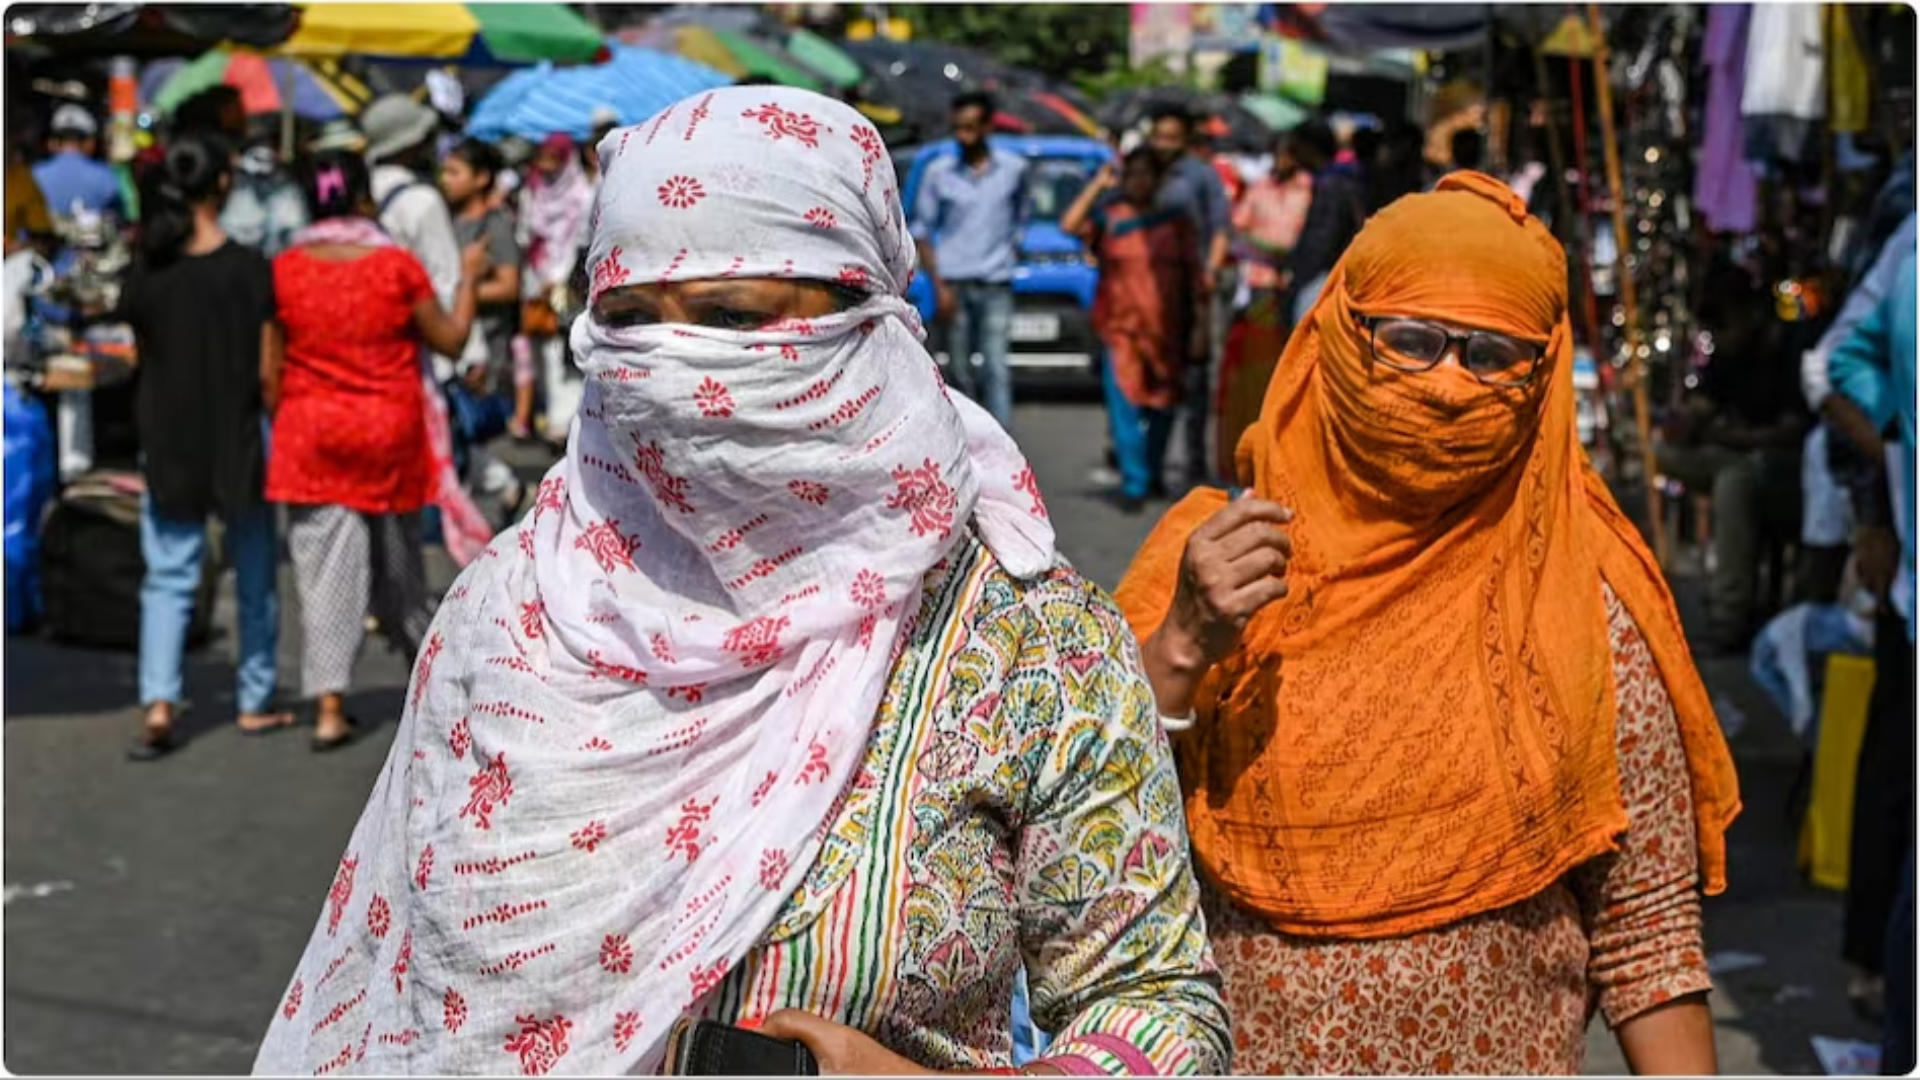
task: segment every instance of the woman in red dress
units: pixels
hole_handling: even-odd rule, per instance
[[[365,633],[365,615],[372,610],[392,645],[413,661],[431,617],[425,594],[419,514],[435,490],[419,372],[422,347],[454,355],[465,345],[475,313],[475,283],[487,264],[480,244],[466,251],[465,274],[451,315],[439,306],[424,267],[377,226],[366,166],[357,155],[323,153],[312,162],[303,178],[314,222],[274,264],[275,291],[284,339],[283,356],[270,366],[269,399],[275,410],[266,495],[290,508],[289,542],[303,614],[303,680],[306,694],[319,699],[314,749],[334,749],[353,737],[343,700]]]
[[[1081,236],[1099,261],[1100,279],[1093,319],[1106,353],[1104,382],[1112,436],[1122,475],[1120,506],[1126,513],[1139,513],[1146,499],[1162,494],[1164,459],[1185,369],[1191,361],[1205,362],[1207,298],[1190,221],[1180,212],[1154,208],[1164,169],[1149,152],[1137,150],[1127,156],[1117,176],[1113,165],[1105,166],[1062,218],[1062,229]]]

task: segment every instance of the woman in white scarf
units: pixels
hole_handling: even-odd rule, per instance
[[[972,403],[945,393],[905,294],[914,256],[887,155],[874,128],[848,107],[807,92],[750,86],[702,94],[606,139],[591,241],[592,305],[572,334],[589,389],[566,456],[543,483],[535,512],[464,574],[440,609],[391,754],[257,1061],[261,1073],[647,1073],[660,1067],[669,1028],[683,1015],[750,1024],[808,1043],[830,1074],[1007,1069],[1011,987],[1024,965],[1038,1021],[1058,1036],[1036,1073],[1219,1073],[1228,1067],[1228,1031],[1197,905],[1172,762],[1131,637],[1109,600],[1060,561],[1033,476],[1012,440]]]

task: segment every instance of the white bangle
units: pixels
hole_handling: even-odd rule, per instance
[[[1161,714],[1159,718],[1161,728],[1170,733],[1175,733],[1187,730],[1193,727],[1197,720],[1196,713],[1190,709],[1185,716],[1174,717]]]

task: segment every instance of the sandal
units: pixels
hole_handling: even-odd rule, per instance
[[[327,753],[341,748],[355,741],[358,736],[358,725],[356,720],[350,716],[342,717],[346,726],[339,734],[329,737],[324,737],[316,734],[311,741],[311,750],[315,753]]]

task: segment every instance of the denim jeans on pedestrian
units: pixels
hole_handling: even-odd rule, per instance
[[[1102,365],[1106,405],[1109,416],[1111,436],[1122,479],[1122,496],[1144,500],[1163,478],[1166,453],[1174,424],[1174,411],[1169,409],[1140,407],[1128,400],[1121,389],[1110,360]]]
[[[948,336],[948,381],[957,389],[982,405],[1002,427],[1011,431],[1012,397],[1009,351],[1014,299],[1010,285],[979,282],[948,282],[956,301]],[[984,363],[977,369],[971,361],[976,352]]]
[[[1881,1076],[1906,1076],[1914,1070],[1916,1062],[1916,916],[1915,849],[1910,846],[1905,857],[1897,896],[1890,913],[1886,937],[1884,1012]]]
[[[141,592],[140,693],[142,706],[182,702],[185,645],[201,584],[206,542],[206,522],[169,520],[158,515],[148,499],[142,507],[141,538],[146,570]],[[226,553],[236,572],[239,621],[239,661],[237,673],[237,707],[241,713],[260,713],[269,710],[276,690],[278,631],[277,575],[278,549],[273,507],[263,504],[225,520]]]
[[[1024,966],[1017,975],[1010,1014],[1013,1044],[1013,1062],[1016,1067],[1023,1067],[1044,1053],[1051,1041],[1051,1036],[1034,1025],[1032,1018],[1026,974]]]

